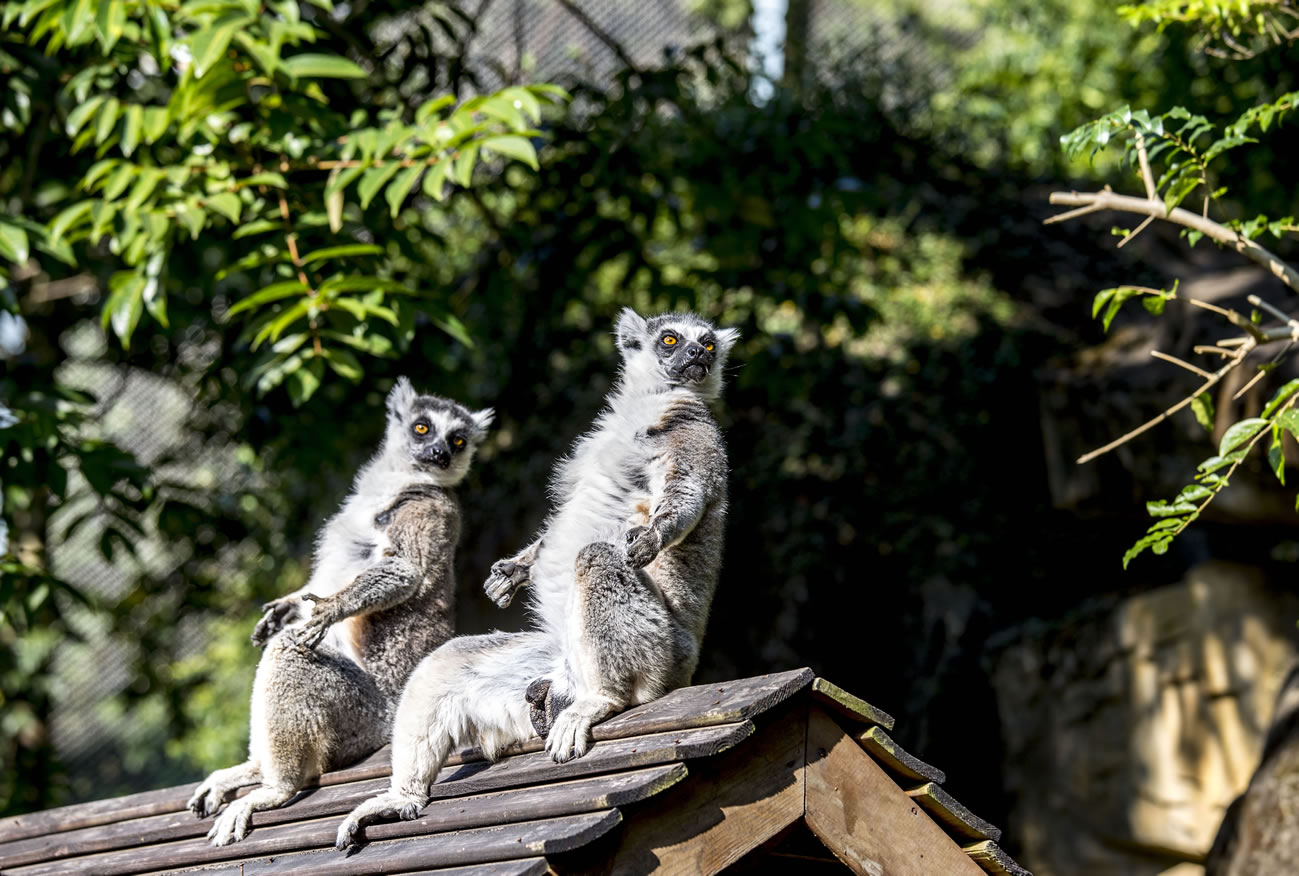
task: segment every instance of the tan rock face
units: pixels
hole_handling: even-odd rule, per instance
[[[1268,591],[1257,569],[1212,561],[1195,568],[1182,583],[1097,607],[1083,618],[1030,635],[998,655],[993,674],[1006,744],[1006,777],[1016,800],[1010,824],[1024,846],[1021,862],[1040,876],[1104,873],[1137,876],[1197,872],[1199,867],[1176,866],[1204,860],[1228,805],[1244,790],[1258,762],[1277,692],[1297,656],[1293,640],[1299,600]]]

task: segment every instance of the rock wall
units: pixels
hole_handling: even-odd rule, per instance
[[[1259,570],[1216,560],[1194,567],[1181,583],[1125,598],[1112,597],[1068,619],[1027,633],[992,658],[992,677],[1003,727],[1006,787],[1014,800],[1010,821],[1022,850],[1019,859],[1039,876],[1089,874],[1194,876],[1210,847],[1226,809],[1245,788],[1257,765],[1277,693],[1296,658],[1297,597],[1270,592]]]

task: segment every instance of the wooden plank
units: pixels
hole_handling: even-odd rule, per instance
[[[941,783],[946,781],[946,775],[940,770],[911,755],[895,742],[878,726],[871,726],[856,735],[856,739],[868,753],[891,773],[906,780],[923,782],[927,781]]]
[[[982,871],[918,805],[914,804],[873,759],[823,710],[814,706],[809,713],[805,778],[806,823],[827,848],[855,873],[873,876],[931,876],[938,873],[947,876],[982,876]]]
[[[601,837],[621,822],[620,812],[615,809],[588,814],[451,832],[430,836],[372,842],[351,853],[338,852],[332,848],[253,858],[182,871],[215,876],[275,876],[288,873],[327,876],[364,876],[405,872],[411,870],[472,865],[521,858],[532,858],[571,851]]]
[[[856,722],[879,725],[886,730],[894,729],[895,719],[886,712],[847,692],[821,677],[816,677],[812,684],[812,695],[814,700],[844,717]]]
[[[176,829],[165,825],[165,833],[151,837],[142,831],[117,833],[114,850],[91,855],[89,846],[61,844],[48,857],[8,856],[2,859],[6,871],[35,876],[81,871],[129,874],[184,865],[188,866],[259,855],[278,855],[286,852],[332,846],[341,816],[375,792],[386,789],[386,781],[362,783],[366,793],[354,793],[348,798],[336,797],[330,807],[312,806],[294,813],[294,807],[255,814],[255,828],[243,842],[222,847],[211,847],[204,836],[211,820],[198,821],[188,814],[158,817],[161,821],[189,816],[180,827],[189,839],[175,840]],[[686,766],[677,763],[647,769],[507,791],[433,801],[416,820],[368,826],[365,833],[371,840],[392,839],[603,810],[645,799],[681,781],[686,776]],[[60,841],[78,832],[31,839],[24,842]],[[268,825],[262,816],[279,816],[275,825]],[[16,871],[9,869],[40,861],[45,862]],[[89,831],[107,831],[103,826]]]
[[[624,810],[628,818],[613,855],[612,873],[649,873],[713,874],[721,870],[801,818],[804,810],[803,772],[807,710],[805,701],[764,723],[752,741],[730,753],[690,764],[690,779],[647,802]]]
[[[551,871],[546,858],[537,857],[516,860],[476,864],[468,867],[441,868],[434,870],[406,871],[402,876],[541,876]]]
[[[1001,834],[1000,829],[980,818],[956,800],[939,785],[929,782],[917,788],[906,791],[906,794],[917,802],[938,821],[965,841],[972,840],[998,840]]]
[[[683,729],[733,723],[753,717],[805,688],[811,682],[811,670],[800,669],[715,685],[701,685],[679,689],[655,702],[640,706],[596,726],[593,735],[596,741],[619,739],[672,729]],[[75,830],[127,820],[182,811],[198,784],[190,784],[0,819],[0,844],[61,831]],[[323,775],[317,783],[320,788],[390,775],[390,751],[385,747],[352,766]],[[447,765],[485,762],[482,754],[473,748],[452,753]],[[533,739],[507,750],[506,755],[541,751],[543,742]]]
[[[962,850],[986,872],[995,876],[1033,876],[1030,872],[1018,864],[993,841],[984,841],[964,846]]]

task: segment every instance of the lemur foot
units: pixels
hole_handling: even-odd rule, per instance
[[[358,846],[363,838],[360,834],[363,823],[376,818],[389,818],[398,817],[403,820],[415,820],[418,816],[425,802],[390,790],[362,803],[348,815],[340,825],[336,835],[335,849],[339,851],[345,851]]]
[[[628,563],[634,569],[642,568],[652,562],[658,555],[662,548],[662,538],[658,531],[652,527],[644,526],[636,526],[628,529],[625,534],[625,552]]]
[[[486,594],[498,607],[503,608],[508,606],[520,588],[526,584],[530,577],[530,567],[511,559],[497,561],[492,565],[489,575],[483,586]]]
[[[555,717],[546,740],[546,751],[555,762],[562,763],[574,758],[581,758],[590,748],[592,719],[570,707]]]
[[[212,815],[219,809],[222,802],[210,779],[199,786],[186,804],[186,808],[198,818],[202,818]]]
[[[274,600],[263,605],[263,615],[256,625],[250,637],[256,647],[264,647],[270,639],[287,625],[296,621],[301,612],[302,600],[298,595],[291,595]]]
[[[536,733],[541,738],[547,738],[553,726],[556,716],[573,703],[572,695],[556,694],[549,679],[542,678],[534,681],[529,685],[525,693],[525,698],[530,708],[530,719]]]
[[[230,804],[217,820],[207,834],[212,846],[217,847],[228,845],[243,839],[249,834],[252,810],[244,797]]]

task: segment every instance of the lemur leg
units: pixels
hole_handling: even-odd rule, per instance
[[[305,652],[286,634],[274,636],[264,652],[254,685],[249,762],[259,764],[261,786],[228,805],[207,834],[213,845],[221,846],[241,840],[249,833],[252,813],[282,805],[325,770],[345,765],[383,746],[389,731],[389,708],[371,676],[350,660],[327,647]]]
[[[214,771],[196,790],[185,805],[197,817],[202,818],[214,814],[233,794],[241,786],[262,782],[261,768],[251,759],[239,765]]]
[[[486,594],[498,607],[504,608],[509,605],[518,591],[529,583],[532,567],[542,546],[543,539],[538,539],[515,556],[495,562],[492,566],[488,577],[483,586]]]
[[[337,832],[336,848],[344,850],[357,844],[362,825],[381,818],[414,819],[428,800],[430,786],[452,749],[470,745],[478,746],[492,760],[507,746],[532,736],[527,706],[522,696],[529,680],[554,665],[543,637],[535,633],[498,633],[452,639],[426,657],[410,676],[397,709],[392,738],[392,777],[389,789],[356,807],[344,820]]]
[[[667,671],[675,649],[675,623],[652,585],[647,572],[632,568],[623,550],[607,543],[593,543],[580,550],[575,567],[576,629],[566,651],[575,686],[573,702],[555,717],[545,745],[552,758],[561,762],[584,755],[589,748],[591,726],[636,701],[649,700],[667,691]]]

